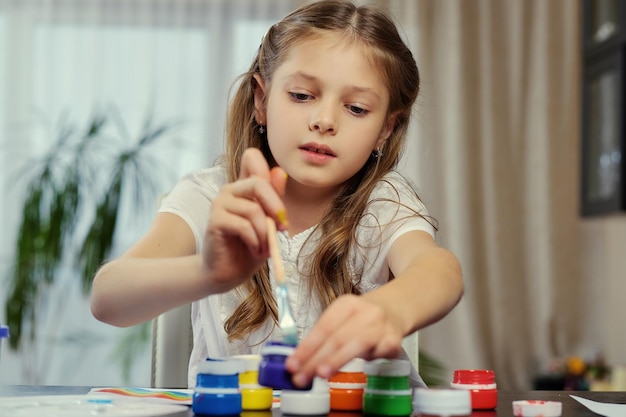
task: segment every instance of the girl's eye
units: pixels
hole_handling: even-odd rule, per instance
[[[352,105],[348,105],[347,107],[349,111],[356,115],[363,116],[367,114],[368,114],[368,110],[362,108],[357,106]]]
[[[311,95],[304,93],[298,93],[293,92],[289,93],[291,97],[297,101],[307,101],[311,99],[312,97]]]

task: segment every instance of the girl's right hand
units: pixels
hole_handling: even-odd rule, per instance
[[[209,278],[212,293],[224,292],[236,287],[251,277],[267,260],[269,253],[266,218],[271,216],[276,222],[279,230],[285,229],[287,223],[285,207],[281,198],[284,193],[287,175],[278,167],[270,169],[262,153],[256,147],[244,150],[241,163],[241,170],[238,180],[223,187],[213,203],[205,236],[202,257],[203,261],[204,275]]]

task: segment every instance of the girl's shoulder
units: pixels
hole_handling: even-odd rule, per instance
[[[211,200],[217,196],[221,187],[227,183],[227,177],[226,170],[220,166],[214,166],[207,168],[197,169],[189,172],[181,178],[178,181],[170,193],[182,197],[188,197],[199,196]]]
[[[383,177],[380,182],[388,182],[393,183],[402,184],[409,187],[414,187],[413,181],[399,171],[395,170],[392,170],[387,173]]]
[[[196,240],[196,247],[198,252],[208,223],[209,214],[211,203],[218,194],[221,187],[226,183],[227,179],[226,171],[223,167],[215,166],[210,168],[194,170],[188,173],[179,180],[169,193],[162,198],[160,203],[159,212],[168,212],[179,216],[186,222],[192,231]]]
[[[370,201],[385,199],[400,202],[414,201],[422,204],[417,192],[417,188],[413,182],[413,181],[398,171],[390,171],[381,179],[378,182],[374,188],[370,196]]]
[[[227,181],[227,174],[224,167],[217,165],[207,168],[197,169],[189,172],[179,180],[181,182],[187,182],[203,188],[221,188]]]
[[[377,227],[384,225],[388,226],[394,224],[410,222],[418,225],[420,230],[425,230],[434,235],[432,218],[427,208],[418,194],[417,188],[411,179],[396,171],[390,171],[376,185],[369,197],[369,202],[360,222],[361,225]]]

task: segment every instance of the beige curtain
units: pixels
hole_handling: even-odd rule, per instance
[[[587,356],[601,349],[596,343],[593,323],[597,321],[591,304],[598,291],[589,280],[582,280],[581,267],[578,183],[580,90],[579,13],[578,2],[567,0],[421,0],[417,2],[393,1],[383,2],[399,20],[416,55],[422,76],[422,90],[416,109],[416,123],[403,168],[415,177],[426,203],[440,222],[440,242],[458,255],[464,270],[466,293],[462,302],[446,319],[420,332],[420,347],[443,361],[450,371],[460,368],[494,368],[500,388],[506,389],[530,389],[533,376],[546,368],[550,359],[577,354]]]

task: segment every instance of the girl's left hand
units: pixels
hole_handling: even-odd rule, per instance
[[[324,312],[318,321],[286,362],[287,369],[293,374],[293,382],[298,386],[305,386],[316,376],[327,378],[333,375],[345,364],[355,357],[360,357],[367,360],[378,358],[395,358],[400,353],[403,336],[399,319],[391,316],[385,308],[366,296],[344,295],[335,300]]]

